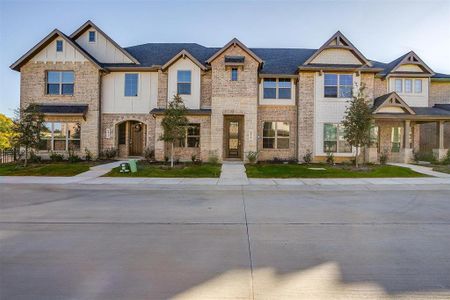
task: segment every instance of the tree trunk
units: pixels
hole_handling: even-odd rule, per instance
[[[171,168],[173,168],[174,164],[173,156],[174,148],[174,142],[172,142],[171,145]]]
[[[28,157],[28,146],[26,146],[25,149],[25,156],[24,163],[24,167],[27,167]]]
[[[356,150],[355,161],[355,165],[357,169],[359,167],[358,162],[358,156],[359,148],[360,147],[356,146]]]

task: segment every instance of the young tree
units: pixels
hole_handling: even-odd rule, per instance
[[[358,90],[358,94],[352,97],[348,107],[346,109],[344,120],[341,122],[344,127],[344,137],[350,145],[356,148],[355,159],[355,164],[358,169],[358,157],[360,148],[370,144],[370,130],[372,122],[372,115],[371,108],[365,94],[365,86],[363,83]]]
[[[20,109],[16,110],[16,115],[13,126],[13,130],[15,134],[13,138],[13,143],[18,147],[25,147],[25,154],[24,165],[26,168],[28,161],[28,153],[30,149],[34,149],[39,145],[40,141],[40,133],[44,120],[43,114],[39,112],[35,105],[31,104],[26,109]]]
[[[174,143],[179,139],[184,139],[186,132],[186,126],[188,125],[188,121],[185,115],[187,110],[184,104],[182,99],[179,95],[175,95],[165,111],[163,120],[162,120],[161,124],[163,128],[163,133],[160,137],[160,140],[171,144],[171,153],[170,157],[171,163],[172,168],[174,164],[173,153],[174,155]]]
[[[8,149],[12,147],[11,142],[12,142],[13,132],[13,121],[9,118],[6,116],[2,114],[0,114],[0,150]]]

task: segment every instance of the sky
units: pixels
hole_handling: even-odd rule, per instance
[[[249,47],[318,48],[339,29],[367,58],[383,62],[389,62],[413,49],[435,72],[450,74],[450,0],[396,1],[392,0],[314,1],[273,0],[269,1],[219,1],[213,0],[191,1],[155,1],[133,0],[129,1],[81,0],[77,1],[63,0],[0,0],[0,112],[10,116],[19,105],[20,83],[20,74],[8,67],[55,28],[69,35],[87,20],[91,20],[119,44],[124,47],[152,42],[194,42],[206,46],[221,47],[235,37]]]

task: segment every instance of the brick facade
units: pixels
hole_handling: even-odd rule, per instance
[[[314,148],[314,96],[315,86],[314,79],[315,73],[311,72],[300,72],[299,78],[298,95],[298,158],[301,162],[303,160],[303,156],[308,152],[312,152]]]
[[[98,156],[99,142],[99,96],[100,72],[91,62],[57,62],[53,63],[35,62],[30,61],[20,68],[21,74],[20,104],[23,109],[31,103],[40,104],[85,104],[89,105],[85,120],[80,117],[75,119],[65,116],[56,116],[45,118],[48,120],[65,122],[75,120],[79,121],[81,125],[81,141],[80,152],[84,153],[85,148],[91,151],[94,156]],[[66,95],[48,95],[46,92],[46,72],[55,70],[62,71],[74,71],[74,93],[72,96]]]

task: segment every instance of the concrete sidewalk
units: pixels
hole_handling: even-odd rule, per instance
[[[222,165],[220,178],[216,184],[223,185],[248,185],[249,183],[246,173],[246,169],[242,161],[236,162],[226,162],[224,161]]]
[[[442,178],[450,178],[450,174],[448,174],[440,172],[433,171],[432,168],[424,166],[414,165],[415,164],[397,163],[390,163],[390,165],[391,165],[408,168],[416,172],[435,177]]]

